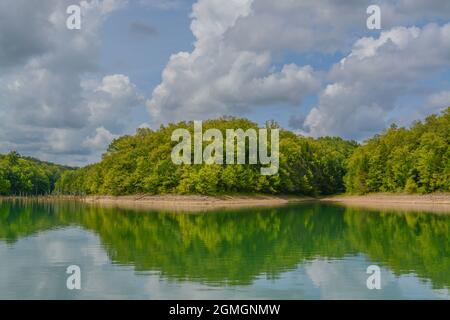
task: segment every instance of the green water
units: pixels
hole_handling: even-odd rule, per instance
[[[370,211],[313,203],[266,209],[251,209],[205,213],[179,213],[129,210],[89,206],[74,202],[45,203],[0,201],[0,299],[119,299],[344,299],[450,299],[450,215],[425,213]],[[66,286],[66,267],[77,264],[81,269],[81,290],[68,290]],[[369,265],[378,265],[381,269],[381,289],[369,290],[366,285],[367,276],[366,270]]]

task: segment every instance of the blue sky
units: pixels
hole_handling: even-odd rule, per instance
[[[194,38],[189,28],[191,21],[189,17],[192,1],[185,1],[172,9],[161,9],[156,7],[139,5],[136,1],[122,10],[115,12],[106,22],[102,31],[102,37],[101,66],[106,74],[127,74],[140,91],[148,96],[161,80],[161,73],[171,54],[181,51],[191,51]],[[149,116],[144,104],[135,107],[133,111],[133,122],[135,127],[141,125]],[[156,34],[140,34],[130,30],[130,26],[137,22],[155,28]]]
[[[42,0],[39,6],[28,0],[3,0],[0,5],[0,116],[4,122],[0,129],[0,152],[16,150],[23,154],[61,163],[81,165],[98,161],[111,140],[123,134],[131,134],[140,126],[158,127],[162,124],[185,120],[201,120],[226,115],[246,117],[261,124],[270,119],[278,121],[282,126],[302,134],[315,137],[331,135],[362,141],[387,127],[393,122],[404,125],[450,106],[450,2],[445,0],[319,0],[226,0],[91,0],[79,2],[72,0]],[[82,8],[82,29],[69,31],[66,26],[68,5],[79,4]],[[381,30],[369,30],[366,25],[368,5],[377,4],[380,8]]]
[[[102,32],[103,41],[101,62],[103,72],[110,74],[126,74],[143,94],[150,94],[161,81],[161,74],[167,62],[172,54],[182,51],[192,51],[195,38],[190,30],[192,5],[196,1],[183,1],[170,10],[156,8],[151,6],[145,7],[136,2],[131,4],[122,10],[113,13],[104,26]],[[302,65],[309,64],[318,70],[328,70],[333,63],[343,57],[341,53],[325,54],[318,52],[314,54],[301,54],[290,51],[277,53],[273,66],[279,69],[287,62]],[[289,126],[290,113],[294,112],[307,113],[308,108],[297,108],[283,104],[274,104],[247,115],[247,116],[261,124],[270,119],[275,119],[285,126]],[[133,122],[135,127],[140,126],[149,116],[144,104],[134,107],[133,114]],[[153,34],[137,34],[130,30],[130,25],[136,22],[149,26],[157,31]],[[306,97],[304,105],[311,107],[317,101],[313,95]]]
[[[179,1],[173,8],[163,9],[153,6],[146,6],[134,1],[123,9],[113,13],[104,24],[102,32],[102,52],[101,61],[102,71],[109,74],[126,74],[143,94],[149,94],[161,81],[161,74],[167,62],[172,54],[182,51],[192,51],[195,38],[190,30],[192,6],[196,1]],[[344,52],[325,53],[320,51],[304,53],[300,53],[293,50],[282,50],[276,52],[273,62],[273,67],[279,70],[287,63],[294,63],[298,65],[311,65],[315,70],[325,72],[335,63],[344,57]],[[309,110],[317,101],[316,95],[307,95],[301,107],[275,103],[261,108],[256,112],[249,112],[244,115],[263,125],[269,119],[275,119],[285,127],[289,127],[289,121],[293,113],[299,116],[306,117]],[[142,120],[149,117],[144,105],[134,107],[133,114],[135,128],[142,124]],[[156,33],[148,34],[139,34],[130,30],[130,26],[137,22],[154,29]],[[353,31],[360,36],[369,34],[378,35],[379,31],[368,31],[364,26]]]
[[[125,8],[112,14],[105,24],[102,32],[103,38],[102,65],[107,73],[114,74],[127,74],[140,91],[148,95],[161,81],[161,73],[172,54],[182,51],[192,52],[195,39],[190,28],[192,8],[195,1],[180,1],[171,9],[161,9],[154,6],[146,6],[136,2],[132,3]],[[287,63],[293,63],[297,65],[311,65],[316,71],[326,73],[333,65],[349,54],[350,47],[345,49],[328,52],[314,50],[307,52],[281,48],[275,51],[272,63],[273,67],[279,70]],[[317,95],[312,94],[304,97],[303,104],[294,106],[283,103],[273,103],[268,106],[259,108],[257,112],[250,111],[243,114],[261,124],[270,119],[275,119],[285,127],[289,127],[296,122],[291,120],[306,118],[310,110],[318,101]],[[425,102],[422,96],[413,94],[399,98],[399,110],[394,110],[387,121],[397,122],[403,125],[408,125],[411,119],[403,118],[401,115],[404,111],[402,106],[413,105],[417,108]],[[359,38],[364,37],[379,37],[381,30],[368,30],[364,23],[352,27],[347,38],[343,41],[351,44]],[[427,86],[431,87],[431,91],[439,87],[448,88],[449,75],[447,70],[431,79],[425,78],[422,85],[425,91]],[[136,22],[153,28],[155,33],[145,35],[133,33],[129,26]],[[431,22],[445,24],[446,20],[440,17],[430,18],[426,16],[417,18],[412,25],[422,27]],[[141,104],[134,109],[134,123],[136,127],[142,124],[142,119],[149,117],[147,112]],[[311,27],[320,29],[320,25]]]

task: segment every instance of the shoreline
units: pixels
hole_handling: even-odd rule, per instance
[[[339,195],[320,198],[320,201],[328,203],[332,203],[356,208],[380,210],[401,210],[419,212],[424,212],[443,213],[450,214],[450,193],[415,194],[400,194],[378,193],[362,195]]]
[[[314,198],[303,196],[283,196],[261,195],[242,196],[236,195],[207,196],[199,195],[140,195],[138,196],[88,196],[83,199],[83,202],[87,203],[138,209],[167,209],[177,211],[208,211],[222,209],[233,209],[263,207],[276,207],[286,205],[290,203],[310,201],[317,200]]]
[[[302,202],[314,202],[335,204],[358,208],[380,210],[400,210],[445,213],[450,214],[450,193],[439,193],[422,195],[418,194],[396,194],[378,193],[380,194],[356,195],[338,195],[316,198],[305,196],[279,195],[226,195],[214,196],[192,195],[151,195],[109,196],[64,196],[0,197],[0,199],[16,199],[38,201],[77,201],[89,204],[136,209],[172,210],[177,211],[208,211],[220,209],[232,209],[262,207],[273,207]]]
[[[148,195],[144,194],[142,195],[114,196],[68,196],[62,195],[22,197],[13,196],[7,197],[0,197],[0,200],[24,200],[48,202],[49,201],[76,201],[88,204],[92,204],[110,207],[119,207],[127,209],[143,209],[166,210],[195,212],[204,211],[209,211],[221,209],[234,209],[264,207],[276,207],[294,203],[310,201],[316,201],[318,199],[306,196],[277,195],[223,195],[217,196],[195,195]]]

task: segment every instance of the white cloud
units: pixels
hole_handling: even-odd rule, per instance
[[[275,103],[300,104],[305,96],[318,90],[319,84],[318,76],[310,66],[300,67],[294,64],[286,64],[279,70],[275,69],[270,50],[261,51],[241,50],[229,45],[224,40],[226,33],[236,25],[237,21],[252,15],[252,0],[234,0],[225,2],[217,0],[200,0],[193,7],[191,30],[196,38],[195,47],[192,53],[181,52],[172,56],[163,72],[162,82],[153,92],[152,98],[147,104],[154,121],[159,122],[165,122],[186,119],[200,119],[232,113],[239,113],[253,106]]]
[[[369,5],[377,4],[381,7],[382,28],[386,30],[401,25],[407,25],[433,21],[450,18],[450,2],[439,0],[348,0],[344,1],[328,0],[304,0],[300,1],[286,0],[257,0],[252,3],[252,14],[238,20],[233,28],[227,31],[224,42],[241,50],[294,50],[298,52],[328,53],[337,52],[346,52],[359,37],[367,32],[366,25],[367,14],[366,10]]]
[[[162,81],[154,90],[147,103],[152,118],[147,125],[179,120],[208,118],[226,114],[249,115],[257,113],[258,106],[300,106],[307,96],[317,94],[319,101],[305,119],[305,111],[293,117],[297,126],[304,118],[302,129],[313,135],[335,134],[353,138],[363,138],[382,128],[395,117],[390,113],[403,107],[410,116],[437,110],[448,104],[448,90],[443,83],[430,89],[424,87],[422,81],[430,80],[434,74],[448,70],[450,53],[450,27],[430,23],[450,20],[450,2],[438,0],[378,0],[382,10],[382,33],[366,30],[366,9],[372,0],[324,1],[306,0],[299,1],[287,0],[199,0],[193,5],[191,30],[195,38],[193,51],[173,54],[162,72]],[[0,116],[2,120],[0,153],[14,149],[24,153],[71,164],[97,160],[99,155],[98,147],[109,139],[130,130],[132,108],[143,103],[143,99],[127,75],[101,75],[100,55],[102,44],[100,31],[108,16],[132,1],[120,0],[104,0],[82,1],[83,9],[82,30],[76,31],[66,29],[66,9],[72,0],[41,0],[38,7],[30,5],[29,0],[2,0],[0,4]],[[161,9],[176,9],[183,5],[182,1],[141,0],[139,4]],[[327,67],[335,57],[330,52],[347,57],[327,71],[317,72],[313,67],[301,64],[302,59]],[[426,106],[423,110],[416,106],[406,108],[398,103],[401,98],[415,96]],[[295,64],[287,57],[301,53]]]
[[[88,137],[84,142],[84,146],[85,144],[88,148],[101,151],[105,149],[113,139],[117,138],[117,136],[113,135],[113,134],[103,127],[100,127],[96,129],[96,133],[94,137]]]
[[[319,96],[320,104],[309,113],[304,126],[312,135],[339,134],[354,138],[364,137],[384,127],[387,113],[395,108],[398,98],[413,92],[420,78],[428,76],[448,63],[447,29],[433,24],[421,27],[431,21],[450,19],[450,6],[448,2],[435,0],[411,0],[377,1],[382,11],[382,26],[385,32],[369,32],[366,27],[366,8],[374,2],[367,0],[354,0],[342,2],[327,0],[319,2],[311,0],[298,1],[286,0],[235,0],[226,2],[215,0],[199,0],[193,7],[191,30],[196,39],[193,52],[182,52],[172,55],[162,74],[162,82],[155,89],[147,105],[155,123],[188,119],[199,119],[228,114],[244,114],[261,105],[300,105],[305,96],[316,93],[322,82],[321,75],[310,67],[291,64],[287,61],[280,67],[279,62],[287,51],[311,55],[321,54],[332,58],[329,54],[337,52],[345,54],[346,58],[329,71],[328,80]],[[396,27],[402,25],[418,25],[418,27]],[[364,37],[371,33],[376,37]]]
[[[121,8],[127,3],[123,0],[82,1],[82,30],[67,30],[66,25],[67,14],[65,8],[74,1],[42,0],[39,6],[33,6],[27,1],[5,0],[0,3],[0,12],[8,12],[7,20],[0,19],[0,112],[3,124],[0,128],[1,153],[13,149],[45,159],[74,164],[98,159],[99,154],[98,145],[104,142],[113,135],[123,133],[130,122],[131,108],[144,102],[129,78],[123,75],[106,75],[98,81],[101,42],[100,28],[112,12]],[[109,131],[110,135],[99,132],[99,128]],[[7,32],[1,29],[6,26]]]
[[[363,38],[356,42],[351,53],[339,63],[335,64],[329,74],[329,78],[332,82],[319,94],[319,104],[311,110],[304,123],[304,128],[314,136],[329,135],[342,135],[348,138],[364,138],[385,127],[389,112],[396,108],[399,98],[420,92],[421,82],[428,79],[440,71],[448,69],[450,65],[450,24],[439,26],[435,24],[429,24],[421,28],[412,27],[410,28],[400,27],[384,32],[377,38]]]
[[[144,102],[144,98],[138,94],[134,85],[130,82],[129,78],[123,75],[112,75],[104,77],[100,84],[93,81],[81,82],[85,90],[86,104],[88,111],[86,114],[89,116],[87,120],[90,125],[96,126],[101,125],[115,133],[122,133],[130,121],[131,107]]]
[[[44,149],[48,153],[54,153],[60,156],[66,154],[70,155],[71,153],[85,155],[90,155],[89,159],[104,151],[109,143],[126,129],[128,125],[131,121],[130,116],[131,106],[136,105],[143,102],[143,97],[136,93],[134,86],[126,76],[122,75],[110,75],[103,78],[100,83],[94,80],[84,81],[81,82],[82,89],[81,94],[82,98],[78,106],[82,109],[82,126],[74,128],[69,126],[49,130]]]
[[[429,106],[433,109],[439,108],[437,109],[441,110],[447,107],[450,107],[450,91],[440,91],[442,92],[435,93],[429,96],[427,100],[428,102],[428,106]]]

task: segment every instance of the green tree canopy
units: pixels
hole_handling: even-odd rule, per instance
[[[62,172],[71,169],[69,168],[38,160],[33,158],[23,157],[16,152],[13,151],[6,155],[0,155],[0,195],[6,196],[13,195],[43,195],[52,193],[56,182],[59,178]]]
[[[89,194],[122,195],[141,193],[158,194],[170,193],[197,194],[248,193],[317,195],[344,192],[343,176],[346,172],[345,161],[358,144],[338,138],[327,138],[315,139],[303,137],[286,130],[280,129],[280,165],[278,174],[270,176],[261,175],[260,170],[261,166],[249,164],[237,165],[198,164],[194,165],[176,165],[172,162],[171,153],[177,142],[171,141],[172,132],[179,128],[188,129],[193,137],[193,122],[181,122],[181,123],[162,126],[156,131],[149,129],[138,129],[135,135],[121,137],[113,141],[99,163],[74,171],[66,171],[56,185],[56,191],[63,194]],[[227,129],[258,129],[258,125],[246,119],[226,117],[203,122],[203,131],[213,128],[220,130],[225,139]],[[279,128],[279,125],[272,121],[265,124],[268,129]],[[249,152],[247,143],[246,156],[247,160]],[[224,151],[227,146],[224,139]],[[203,146],[208,146],[206,141]]]
[[[381,134],[375,136],[356,149],[347,162],[347,174],[345,178],[345,185],[348,192],[353,193],[384,192],[414,192],[427,193],[439,191],[450,191],[450,107],[441,116],[431,115],[422,122],[418,121],[409,129],[392,126]]]

